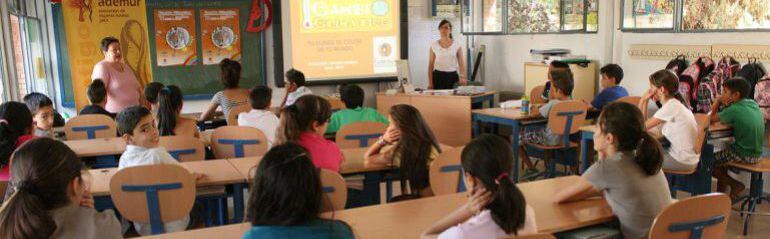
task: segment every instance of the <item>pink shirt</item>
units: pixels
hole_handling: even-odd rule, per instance
[[[308,151],[313,162],[316,167],[331,170],[335,172],[339,172],[340,166],[343,160],[342,154],[338,146],[334,142],[327,140],[322,136],[312,133],[303,133],[297,142]]]
[[[140,96],[140,85],[131,68],[126,64],[123,65],[123,73],[110,66],[108,62],[104,61],[101,61],[94,66],[91,78],[94,79],[102,79],[106,87],[107,93],[107,101],[105,109],[112,113],[118,113],[125,108],[129,106],[138,105]]]
[[[450,228],[438,235],[438,239],[452,239],[475,238],[501,238],[510,236],[497,225],[492,218],[491,211],[487,209],[469,219],[468,220]],[[520,236],[535,234],[537,233],[534,210],[531,206],[527,205],[526,208],[526,215],[523,228],[519,229],[517,233]]]

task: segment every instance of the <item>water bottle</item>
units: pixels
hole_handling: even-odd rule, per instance
[[[522,115],[529,115],[530,107],[529,97],[525,95],[521,98],[521,111]]]

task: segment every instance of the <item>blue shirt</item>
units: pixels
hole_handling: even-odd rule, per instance
[[[254,226],[244,234],[243,239],[276,239],[280,238],[307,239],[354,239],[354,236],[350,227],[341,221],[319,219],[304,225],[292,226]]]
[[[594,99],[591,103],[592,106],[597,109],[602,109],[606,105],[618,99],[629,95],[627,91],[624,87],[620,86],[612,86],[614,87],[607,88],[601,91]]]

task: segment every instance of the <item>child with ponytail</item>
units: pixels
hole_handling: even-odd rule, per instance
[[[555,202],[560,203],[582,200],[590,197],[603,195],[619,220],[623,237],[629,239],[638,239],[647,238],[651,226],[655,218],[672,200],[666,179],[663,174],[661,168],[663,161],[663,156],[660,144],[649,134],[644,126],[642,114],[638,108],[632,104],[621,102],[616,102],[605,106],[597,121],[597,129],[594,136],[594,149],[599,153],[599,160],[592,165],[574,184],[558,192],[555,197]]]
[[[84,166],[76,154],[63,143],[50,138],[37,138],[23,145],[15,152],[12,166],[14,174],[9,186],[11,190],[8,198],[0,209],[0,238],[81,238],[85,239],[122,238],[121,231],[121,225],[111,209],[101,212],[94,211],[94,201],[88,189],[90,182],[82,174]]]
[[[313,162],[316,167],[330,170],[335,172],[339,172],[340,166],[344,160],[340,148],[333,142],[325,139],[323,135],[328,125],[331,115],[331,107],[329,102],[321,97],[314,95],[305,95],[298,98],[294,104],[285,107],[282,111],[279,128],[277,134],[277,144],[282,144],[291,141],[295,141],[307,150],[310,155]]]
[[[157,114],[158,124],[158,128],[161,136],[174,135],[179,135],[199,138],[199,133],[196,120],[184,117],[180,114],[183,106],[182,93],[180,88],[174,85],[170,85],[160,89],[158,96],[158,110]]]
[[[524,196],[511,179],[508,174],[512,167],[512,151],[508,143],[497,135],[484,134],[471,141],[463,150],[461,157],[465,183],[469,189],[469,201],[463,206],[444,218],[440,220],[423,233],[423,238],[438,235],[439,239],[450,238],[501,238],[509,236],[519,236],[537,233],[534,211],[526,202]]]
[[[679,81],[677,76],[672,72],[668,70],[660,70],[649,76],[651,88],[642,97],[639,103],[639,107],[646,121],[645,127],[648,131],[660,126],[662,134],[671,144],[671,147],[664,152],[663,168],[672,170],[685,171],[693,170],[697,167],[700,157],[695,151],[695,146],[697,139],[697,123],[691,110],[686,107],[683,103],[684,101],[678,90],[679,86]],[[651,118],[647,119],[647,109],[650,99],[652,99],[663,104],[660,108]]]
[[[10,101],[0,105],[0,181],[8,181],[10,177],[10,159],[11,155],[15,149],[25,142],[35,137],[33,134],[34,127],[31,112],[27,106],[23,103]]]

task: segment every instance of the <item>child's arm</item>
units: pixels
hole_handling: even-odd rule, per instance
[[[209,119],[213,114],[215,112],[219,105],[218,103],[212,101],[209,106],[200,116],[199,121],[205,121]]]
[[[719,108],[722,103],[722,99],[723,98],[719,97],[712,103],[710,110],[710,121],[711,123],[720,122],[719,113]]]
[[[580,177],[574,184],[564,189],[557,192],[554,199],[554,203],[564,203],[582,200],[588,198],[602,195],[600,190],[597,189],[592,185],[584,178]]]
[[[391,163],[391,159],[381,152],[382,148],[387,145],[395,143],[400,137],[400,132],[389,126],[388,128],[382,137],[373,145],[369,148],[365,154],[365,164],[384,164],[386,165]]]
[[[422,238],[432,238],[446,230],[469,219],[473,216],[481,212],[492,199],[492,194],[485,189],[484,188],[472,191],[468,202],[447,216],[436,222],[423,233]]]

